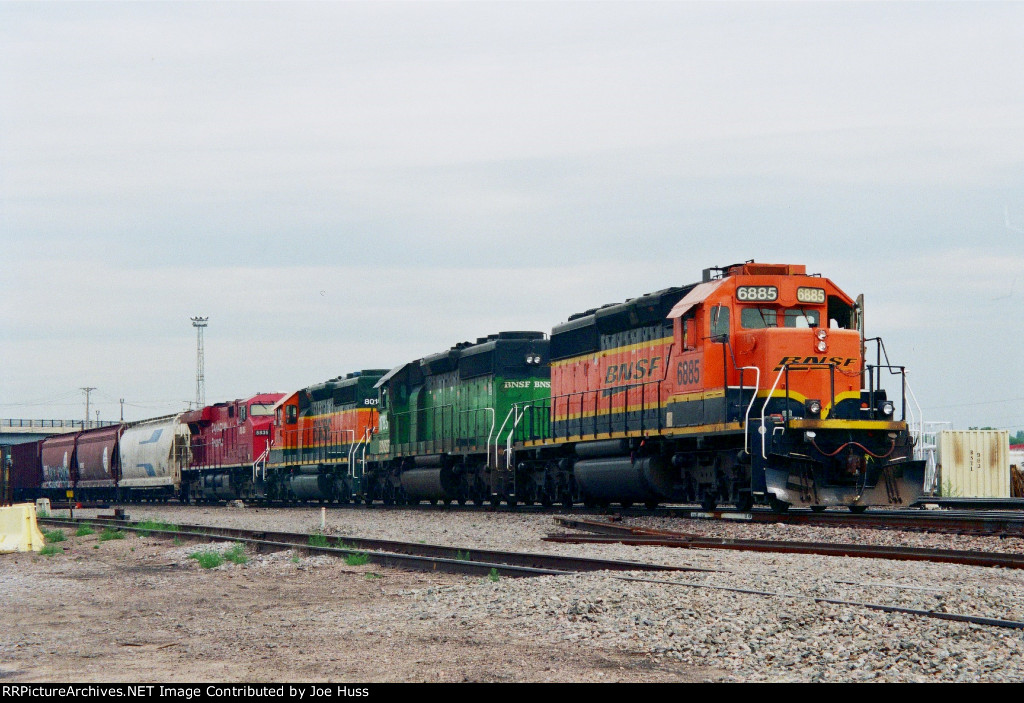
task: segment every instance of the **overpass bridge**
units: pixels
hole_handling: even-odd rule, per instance
[[[27,442],[36,441],[53,435],[121,424],[115,421],[52,420],[44,419],[0,419],[0,446],[10,446]]]

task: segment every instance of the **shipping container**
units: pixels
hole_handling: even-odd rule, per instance
[[[1005,430],[946,430],[939,433],[938,450],[938,459],[941,493],[942,497],[1011,498],[1011,486],[1009,462],[1009,433]]]

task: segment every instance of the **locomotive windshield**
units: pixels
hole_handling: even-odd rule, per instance
[[[820,318],[820,312],[814,309],[798,308],[790,308],[785,311],[784,325],[787,327],[806,328],[819,326]]]
[[[255,403],[250,406],[250,415],[254,417],[257,416],[269,416],[274,414],[274,404],[261,404]]]
[[[746,307],[741,309],[741,327],[748,329],[760,329],[772,327],[777,327],[777,312],[775,308],[771,307]]]

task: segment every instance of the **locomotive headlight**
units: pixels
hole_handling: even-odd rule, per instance
[[[827,349],[827,343],[823,340],[819,340],[816,344],[817,351],[821,352],[825,352]]]
[[[894,413],[894,405],[892,401],[886,401],[881,404],[880,409],[883,415],[890,416]]]
[[[816,335],[819,340],[825,340],[827,336],[827,331],[823,328],[817,328]]]
[[[809,417],[819,417],[822,409],[820,401],[816,399],[812,399],[805,402],[806,414]]]

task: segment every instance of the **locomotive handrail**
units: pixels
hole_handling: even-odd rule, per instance
[[[524,416],[527,409],[532,407],[532,402],[529,402],[522,407],[522,412],[516,412],[515,419],[507,437],[506,446],[506,469],[512,469],[512,458],[511,454],[512,444],[512,439],[516,428]],[[517,410],[516,405],[513,405],[513,410]]]
[[[359,439],[358,444],[355,440],[354,430],[350,430],[353,432],[353,443],[349,449],[348,460],[347,475],[351,478],[355,478],[354,467],[354,457],[360,446],[363,446],[363,456],[365,457],[365,444],[372,432],[371,427],[365,428],[363,436]],[[364,459],[364,470],[365,468],[365,458]]]
[[[757,397],[760,387],[760,367],[754,366],[746,366],[742,367],[738,367],[741,371],[745,369],[752,369],[756,372],[755,385],[752,393],[752,397],[745,414],[744,425],[744,450],[746,454],[750,455],[749,446],[749,419],[752,408],[757,399]],[[741,399],[743,390],[742,377],[741,373]],[[763,425],[763,413],[762,415],[762,427]]]
[[[498,468],[498,444],[502,432],[507,424],[510,417],[515,413],[517,404],[514,403],[510,408],[504,420],[495,437],[494,463],[491,468]],[[490,456],[488,453],[488,462],[490,462]],[[514,424],[513,429],[514,431]]]
[[[258,468],[262,462],[262,478],[264,482],[266,479],[266,461],[270,451],[271,444],[268,440],[267,446],[263,452],[253,463],[253,484],[255,484],[257,479],[257,474],[260,472]]]
[[[761,416],[761,424],[758,430],[762,437],[762,458],[766,460],[766,434],[765,415],[769,400],[773,397],[774,393],[779,381],[782,377],[787,365],[783,364],[779,371],[762,407]]]

